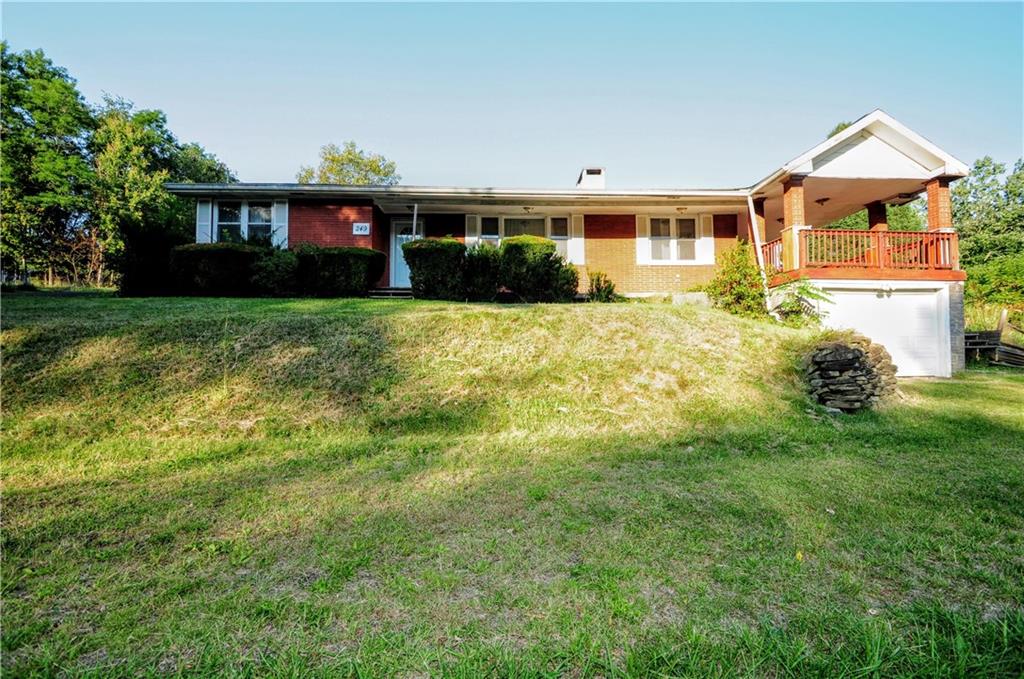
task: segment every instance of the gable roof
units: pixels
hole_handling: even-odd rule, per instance
[[[848,127],[785,164],[777,171],[750,187],[751,193],[757,193],[784,176],[794,174],[830,177],[880,179],[886,178],[927,179],[938,176],[962,177],[970,173],[967,165],[908,128],[880,109],[876,109],[853,123]]]

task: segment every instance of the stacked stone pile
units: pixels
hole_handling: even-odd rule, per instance
[[[827,407],[849,412],[873,406],[896,391],[896,369],[887,350],[882,346],[871,342],[868,338],[856,334],[842,339],[824,343],[813,349],[806,361],[806,376],[810,391],[818,402]]]

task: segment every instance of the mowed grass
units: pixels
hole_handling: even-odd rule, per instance
[[[4,676],[238,675],[243,676],[1020,676],[1024,670],[1024,375],[997,371],[972,372],[956,379],[904,381],[901,399],[878,412],[833,417],[805,401],[795,362],[812,335],[702,309],[661,304],[500,306],[365,300],[119,299],[108,294],[16,294],[3,297],[3,560],[2,657]]]

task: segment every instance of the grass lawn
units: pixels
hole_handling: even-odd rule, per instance
[[[3,555],[2,662],[5,676],[192,674],[368,676],[679,676],[1021,676],[1024,671],[1024,374],[975,370],[955,379],[904,381],[901,400],[876,413],[832,417],[807,404],[794,365],[811,335],[702,309],[659,304],[498,306],[367,300],[119,299],[109,294],[16,293],[3,297]]]

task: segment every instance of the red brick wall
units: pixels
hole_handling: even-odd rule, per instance
[[[381,249],[374,244],[374,233],[378,230],[371,227],[371,236],[355,236],[352,232],[352,223],[357,222],[374,223],[372,203],[360,204],[298,200],[290,200],[289,205],[289,247],[305,243],[328,247],[343,246],[354,246]]]

